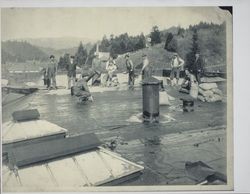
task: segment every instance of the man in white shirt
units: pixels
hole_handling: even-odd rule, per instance
[[[73,86],[75,86],[76,74],[76,61],[74,60],[74,56],[70,56],[70,60],[68,64],[67,65],[67,69],[68,73],[67,71],[68,81],[68,89],[69,89]]]
[[[171,69],[170,78],[173,83],[173,80],[175,77],[176,74],[177,86],[178,84],[180,72],[184,65],[184,60],[180,58],[180,56],[176,53],[175,53],[172,59],[171,64]]]
[[[112,82],[112,80],[114,73],[117,69],[116,63],[115,62],[113,58],[114,57],[110,57],[106,64],[106,69],[108,73],[108,79],[107,77],[108,84],[106,85],[110,86]]]
[[[149,61],[148,58],[146,54],[143,54],[142,58],[143,58],[142,64],[143,66],[141,71],[142,73],[142,82],[145,78],[146,79],[152,76],[152,68],[150,64],[149,65]]]
[[[49,89],[53,89],[51,88],[55,89],[57,88],[56,83],[57,66],[58,64],[56,60],[55,61],[55,56],[53,55],[50,56],[50,61],[47,66],[46,71],[46,77],[48,78],[47,83],[47,88]],[[52,84],[53,87],[51,87],[51,82]]]
[[[128,85],[130,86],[134,86],[135,79],[135,75],[134,70],[134,68],[135,70],[134,65],[131,59],[128,58],[130,57],[129,54],[126,54],[125,57],[126,62],[125,60],[125,62],[127,70],[128,76]]]

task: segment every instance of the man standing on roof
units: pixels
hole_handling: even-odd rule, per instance
[[[195,59],[192,71],[196,77],[197,80],[200,85],[201,82],[201,77],[203,73],[204,69],[204,62],[199,53],[197,52],[195,55]]]
[[[94,53],[94,57],[92,61],[92,70],[94,74],[95,72],[95,74],[92,79],[92,85],[94,85],[97,79],[98,80],[100,78],[102,70],[101,65],[101,60],[99,58],[99,54],[100,53],[96,52]]]
[[[53,54],[52,56],[51,54],[50,58],[50,62],[49,62],[47,67],[46,70],[46,76],[48,79],[47,84],[47,88],[49,89],[53,88],[54,89],[58,88],[56,86],[56,79],[57,67],[58,65]],[[52,88],[51,86],[51,81],[53,86]]]
[[[142,68],[141,73],[142,71],[142,82],[145,78],[146,79],[152,76],[152,67],[150,66],[148,58],[146,54],[143,54],[142,59],[143,57],[142,66],[143,64]]]
[[[67,63],[67,69],[68,73],[67,71],[68,81],[68,89],[69,89],[73,86],[75,85],[76,75],[76,63],[74,59],[74,56],[70,56],[70,60],[68,65]]]
[[[135,76],[134,69],[134,65],[131,59],[129,59],[129,54],[126,54],[125,57],[126,62],[126,66],[128,74],[128,85],[130,86],[134,86]]]
[[[114,73],[117,69],[117,67],[115,62],[112,56],[110,56],[110,57],[106,64],[106,69],[108,73],[108,79],[107,77],[108,84],[106,85],[110,86],[112,82],[112,79],[114,75]]]
[[[175,77],[176,75],[176,82],[178,86],[178,84],[179,78],[181,69],[183,68],[184,64],[184,60],[180,58],[180,56],[176,53],[174,53],[171,63],[171,69],[170,78],[173,85],[173,80]]]

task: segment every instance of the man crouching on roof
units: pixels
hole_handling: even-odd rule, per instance
[[[89,88],[87,84],[86,78],[82,78],[78,80],[77,81],[75,85],[76,86],[71,87],[71,95],[74,96],[78,97],[79,104],[80,103],[84,103],[88,101],[89,101],[93,102],[93,98],[89,90]]]

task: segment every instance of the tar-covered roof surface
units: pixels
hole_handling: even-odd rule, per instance
[[[195,101],[194,112],[184,113],[181,108],[182,102],[180,99],[184,94],[180,94],[176,88],[167,87],[167,92],[176,99],[172,100],[170,106],[160,106],[160,115],[171,119],[155,124],[143,124],[132,119],[142,112],[142,92],[141,87],[137,87],[133,90],[109,91],[93,92],[94,102],[86,104],[78,104],[76,99],[70,95],[70,91],[65,89],[54,91],[41,90],[19,101],[14,102],[3,107],[3,122],[10,120],[12,112],[20,109],[35,108],[39,110],[42,119],[56,124],[67,129],[71,135],[81,133],[96,133],[99,138],[109,146],[111,142],[115,142],[114,151],[118,153],[123,157],[141,165],[145,167],[144,173],[138,178],[123,183],[123,185],[147,185],[186,184],[195,184],[195,181],[186,175],[185,166],[185,161],[203,161],[218,171],[226,174],[226,102],[204,103],[199,101]],[[60,95],[56,95],[57,91]]]

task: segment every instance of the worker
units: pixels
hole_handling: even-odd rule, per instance
[[[181,87],[179,91],[180,92],[189,94],[192,86],[196,85],[197,83],[197,81],[195,77],[190,71],[190,70],[186,68],[185,71],[185,77],[181,85]]]
[[[78,97],[79,102],[93,101],[93,98],[90,92],[87,84],[87,80],[86,78],[82,78],[82,79],[77,80],[76,84],[71,89],[71,95],[74,96]]]
[[[57,89],[56,82],[57,67],[58,65],[53,54],[52,56],[51,54],[50,59],[50,60],[47,66],[46,71],[46,77],[48,78],[47,83],[47,88],[50,89]],[[51,81],[52,83],[52,88],[51,85]]]
[[[184,60],[182,59],[181,58],[177,53],[174,53],[174,54],[171,61],[171,70],[170,77],[172,86],[176,85],[175,84],[173,81],[174,77],[175,79],[175,73],[176,75],[176,80],[177,86],[179,81],[180,72],[184,65]]]
[[[195,59],[192,71],[193,71],[194,75],[195,75],[197,80],[200,85],[201,82],[201,77],[203,73],[204,69],[204,62],[201,56],[200,57],[200,53],[197,52],[195,55]]]
[[[67,71],[68,83],[68,89],[69,89],[75,85],[76,75],[76,63],[74,59],[74,56],[70,56],[70,60],[66,67],[68,72]]]
[[[47,86],[48,80],[47,73],[46,72],[46,68],[44,68],[40,71],[44,74],[43,75],[44,86]]]
[[[127,54],[125,55],[126,65],[128,76],[128,85],[130,86],[134,86],[135,77],[134,66],[134,65],[131,59],[128,58],[130,57],[129,54]]]
[[[143,59],[142,64],[143,65],[142,68],[141,72],[142,76],[142,80],[146,79],[152,76],[152,68],[150,64],[149,65],[149,61],[148,58],[146,54],[143,54],[142,59]]]
[[[117,69],[116,63],[115,62],[113,58],[113,57],[110,56],[110,57],[106,64],[106,69],[108,73],[107,82],[107,86],[110,86],[111,85],[114,74],[114,73]]]
[[[94,74],[95,72],[95,74],[92,79],[92,85],[96,84],[95,83],[101,76],[102,69],[101,68],[101,60],[99,58],[99,53],[95,52],[94,55],[94,57],[92,61],[92,70]]]

